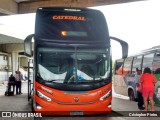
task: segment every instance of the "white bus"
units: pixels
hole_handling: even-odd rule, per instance
[[[160,46],[157,46],[143,51],[138,54],[133,55],[128,57],[125,59],[119,59],[115,61],[114,71],[113,75],[114,84],[113,82],[114,88],[115,93],[121,94],[122,95],[129,96],[130,100],[136,100],[137,96],[136,90],[136,86],[134,81],[134,77],[136,73],[136,68],[138,68],[142,69],[142,73],[145,67],[149,67],[155,75],[158,81],[156,84],[155,88],[155,92],[154,99],[156,104],[160,105]]]

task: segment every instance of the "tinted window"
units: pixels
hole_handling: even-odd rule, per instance
[[[110,68],[109,55],[105,53],[107,50],[103,49],[105,50],[94,49],[96,50],[89,49],[85,49],[81,48],[76,50],[77,49],[71,48],[62,48],[64,49],[56,48],[49,48],[41,47],[43,48],[38,48],[37,61],[37,65],[38,69],[37,76],[42,79],[46,81],[51,81],[57,83],[76,83],[74,84],[81,83],[93,82],[97,81],[106,80],[106,78],[109,78],[110,74]]]
[[[122,71],[124,59],[119,59],[121,60],[117,60],[115,64],[115,74],[117,74],[121,75],[122,73]]]
[[[125,59],[123,71],[123,74],[127,75],[125,74],[131,74],[131,70],[132,62],[133,57],[128,57],[130,58]]]
[[[143,63],[143,67],[142,70],[144,70],[144,68],[149,67],[152,71],[152,65],[153,61],[154,53],[149,53],[151,54],[144,55]]]
[[[65,40],[75,40],[73,41],[80,40],[82,41],[85,40],[100,41],[108,39],[109,41],[107,25],[105,19],[103,15],[100,11],[94,10],[89,10],[85,9],[80,11],[71,11],[67,10],[50,8],[51,9],[40,9],[37,11],[36,18],[35,35],[37,38],[46,39]]]
[[[160,52],[157,52],[154,57],[153,62],[152,69],[154,73],[159,67],[160,69]]]
[[[135,74],[136,72],[136,68],[140,68],[141,70],[142,57],[143,56],[135,56],[133,61],[132,74]]]

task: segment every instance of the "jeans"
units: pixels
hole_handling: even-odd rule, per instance
[[[138,102],[138,107],[143,107],[144,101],[143,100],[142,93],[138,91],[137,90]]]

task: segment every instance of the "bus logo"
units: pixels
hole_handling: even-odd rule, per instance
[[[56,15],[51,18],[54,20],[72,20],[81,21],[85,21],[87,19],[85,17],[81,16],[70,16],[62,15],[56,16]]]
[[[78,96],[77,98],[76,96],[74,99],[75,102],[78,102],[79,100]]]

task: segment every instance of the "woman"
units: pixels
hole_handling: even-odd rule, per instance
[[[140,79],[141,85],[142,83],[142,89],[143,87],[142,91],[142,95],[144,100],[145,110],[146,111],[147,111],[148,105],[148,96],[151,104],[151,110],[154,111],[155,111],[154,106],[153,96],[154,94],[154,85],[157,81],[154,75],[150,73],[152,72],[151,71],[150,68],[146,67],[144,70],[144,71]]]

